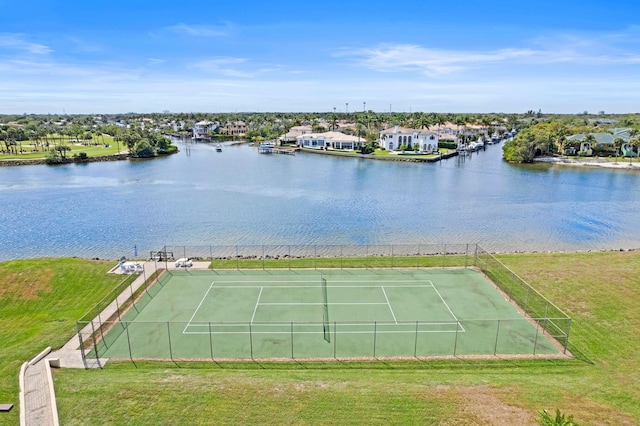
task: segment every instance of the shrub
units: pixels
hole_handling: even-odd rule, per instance
[[[572,415],[565,417],[565,415],[561,413],[559,409],[557,409],[554,417],[546,410],[542,410],[540,413],[540,424],[543,426],[577,426],[577,423],[574,422]]]

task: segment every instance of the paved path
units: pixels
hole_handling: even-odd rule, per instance
[[[24,406],[20,408],[25,411],[25,419],[26,425],[53,426],[57,424],[57,419],[54,419],[52,402],[49,390],[49,382],[44,359],[26,368],[24,380]]]
[[[109,359],[94,359],[89,358],[83,361],[79,348],[80,343],[76,332],[73,337],[60,349],[50,353],[41,360],[27,367],[25,371],[24,382],[24,407],[19,408],[24,411],[24,426],[54,426],[58,424],[54,414],[54,403],[51,399],[49,377],[46,371],[45,359],[58,359],[60,368],[101,368]],[[108,318],[117,311],[117,307],[123,304],[130,295],[143,285],[146,279],[156,271],[156,266],[175,269],[173,263],[167,263],[145,262],[144,271],[131,285],[131,290],[128,288],[113,302],[100,313],[100,318]],[[194,269],[207,269],[210,262],[194,262]],[[83,330],[83,335],[91,335],[91,324]],[[93,320],[98,324],[98,318]]]

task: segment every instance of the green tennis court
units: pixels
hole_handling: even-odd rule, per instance
[[[446,268],[410,270],[356,269],[349,270],[199,271],[182,271],[166,273],[116,322],[108,324],[91,356],[132,359],[296,359],[382,357],[421,357],[455,355],[556,355],[562,352],[561,346],[551,338],[553,319],[527,319],[483,274],[472,268],[447,269]]]

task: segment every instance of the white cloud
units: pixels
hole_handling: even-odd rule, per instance
[[[221,26],[195,25],[192,25],[181,23],[167,27],[167,30],[195,37],[222,37],[230,35],[233,29],[232,25],[230,23],[226,23]]]
[[[359,66],[380,72],[413,72],[434,76],[504,64],[546,65],[551,64],[606,65],[640,64],[640,53],[635,45],[638,41],[627,33],[616,33],[587,36],[567,33],[537,38],[531,43],[534,47],[508,47],[491,50],[460,50],[432,48],[414,44],[384,44],[374,47],[355,49],[340,49],[333,56],[351,58]]]
[[[44,44],[35,43],[25,40],[24,35],[12,33],[0,33],[0,48],[5,48],[33,54],[42,55],[50,53],[53,50]]]

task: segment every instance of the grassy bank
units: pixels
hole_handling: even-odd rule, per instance
[[[0,424],[18,424],[18,373],[22,363],[32,358],[47,346],[60,347],[70,338],[75,329],[75,321],[114,287],[123,277],[105,274],[113,266],[113,262],[95,261],[80,259],[34,259],[0,263],[0,403],[10,402],[17,406],[8,414],[0,414]]]
[[[609,252],[604,253],[500,255],[500,259],[574,318],[569,346],[578,356],[574,360],[498,360],[470,361],[454,360],[402,362],[266,363],[109,363],[104,370],[56,370],[54,374],[61,424],[284,424],[535,424],[541,408],[573,415],[579,424],[631,425],[640,423],[640,374],[638,370],[640,344],[636,337],[640,331],[640,252]],[[62,312],[48,318],[71,318],[69,325],[83,313],[72,304],[63,305],[59,298],[52,301],[52,292],[40,291],[31,302],[41,308],[26,307],[8,316],[3,331],[21,319],[27,322],[22,337],[12,338],[15,349],[9,353],[2,347],[2,387],[7,379],[15,381],[20,362],[12,358],[30,357],[42,349],[37,342],[64,342],[66,331],[36,329],[37,322],[29,319],[59,306]],[[83,271],[85,261],[73,260],[51,260],[48,269],[56,271],[58,261]],[[98,294],[86,294],[75,303],[97,303]],[[71,284],[64,291],[71,293],[86,291],[87,285]],[[15,397],[3,387],[0,397],[4,400]],[[36,261],[32,274],[40,273],[42,261]],[[70,281],[80,281],[80,277],[68,276]],[[4,321],[6,305],[0,305]],[[3,341],[12,333],[0,335]],[[0,423],[10,417],[0,416]]]

